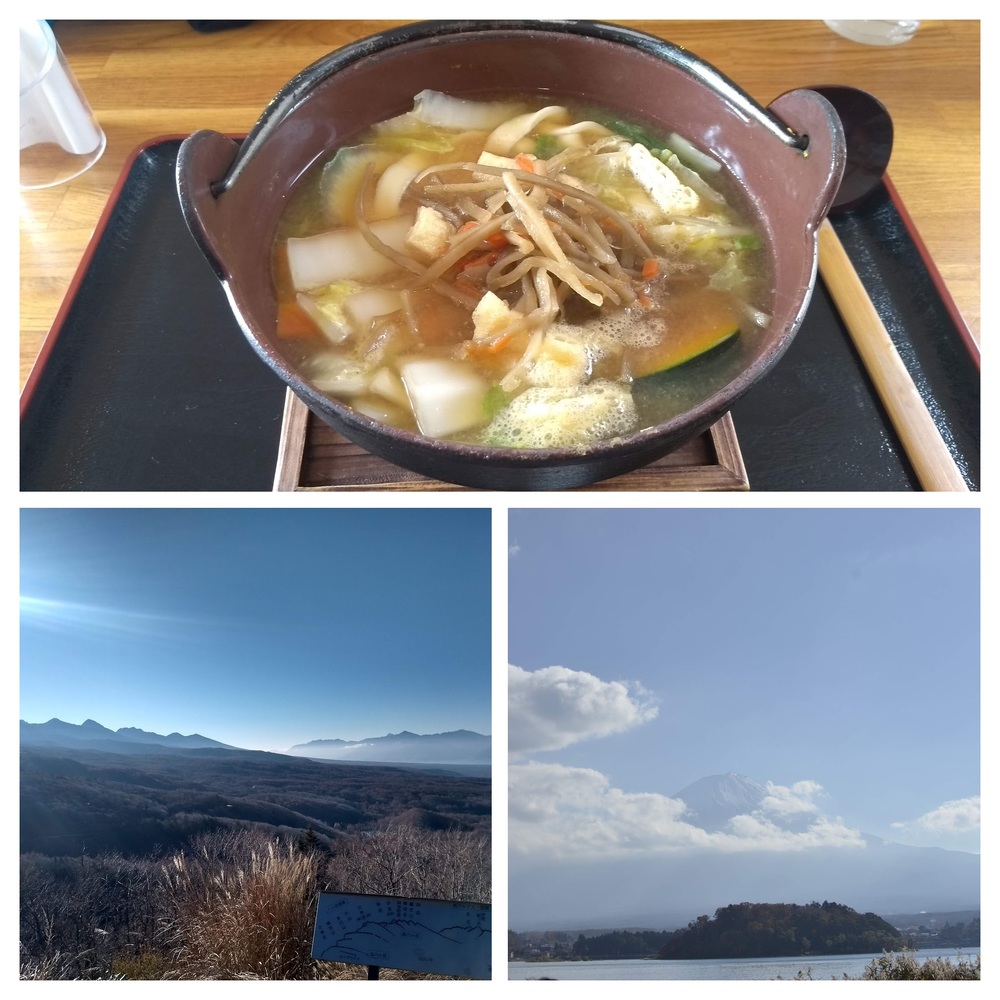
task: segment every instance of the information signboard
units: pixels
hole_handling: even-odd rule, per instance
[[[318,902],[313,943],[312,958],[323,960],[483,979],[491,977],[491,907],[487,904],[343,893],[322,892]]]

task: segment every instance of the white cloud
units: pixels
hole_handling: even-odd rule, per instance
[[[595,770],[534,762],[510,766],[508,791],[509,811],[508,822],[510,850],[531,855],[549,854],[568,859],[654,849],[658,845],[671,849],[703,841],[708,834],[680,821],[685,809],[683,802],[652,793],[628,793],[612,787],[607,777]]]
[[[781,828],[772,821],[759,814],[735,816],[730,824],[735,842],[721,847],[728,850],[790,850],[794,851],[825,847],[864,847],[864,841],[859,831],[848,827],[839,819],[817,816],[806,830],[796,831]]]
[[[655,793],[631,793],[613,787],[606,776],[595,770],[532,762],[509,767],[509,840],[511,853],[563,861],[622,857],[650,858],[688,849],[704,849],[723,852],[769,851],[797,851],[820,847],[864,847],[860,833],[845,826],[841,821],[817,816],[805,830],[793,831],[782,828],[762,813],[735,817],[728,832],[709,833],[683,820],[686,808],[682,801]]]
[[[934,833],[957,834],[978,830],[980,826],[980,795],[957,800],[950,800],[913,821],[892,823],[894,829]]]
[[[685,820],[686,803],[655,792],[630,792],[613,786],[607,776],[596,770],[534,761],[512,763],[508,774],[509,845],[512,855],[566,861],[608,858],[653,858],[680,851],[701,850],[722,852],[799,851],[821,847],[865,847],[860,832],[823,815],[815,800],[824,793],[821,784],[807,779],[785,787],[768,781],[766,795],[752,814],[736,816],[723,831],[709,832]],[[557,750],[586,739],[622,732],[657,716],[657,705],[640,685],[605,681],[589,673],[555,665],[531,672],[510,664],[508,687],[509,708],[508,745],[516,762],[534,751]]]
[[[785,817],[793,815],[819,813],[819,807],[812,799],[823,792],[822,786],[813,780],[798,781],[790,787],[777,785],[769,781],[766,786],[768,793],[761,801],[760,807],[763,812],[770,813]]]
[[[508,555],[512,558],[519,554],[521,550],[520,547],[517,543],[513,543],[508,546]]]
[[[509,713],[508,739],[510,752],[515,753],[560,749],[583,740],[622,732],[655,717],[658,710],[652,698],[640,685],[604,681],[589,673],[560,666],[552,666],[531,672],[510,664],[508,687]]]

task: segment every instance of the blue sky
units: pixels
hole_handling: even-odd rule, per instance
[[[980,779],[979,511],[961,509],[514,509],[509,516],[509,653],[512,691],[519,692],[511,711],[511,841],[542,834],[570,782],[579,782],[576,824],[600,823],[616,812],[659,813],[667,830],[675,794],[700,777],[733,771],[774,786],[776,796],[810,807],[832,837],[859,831],[899,842],[977,852]],[[587,817],[583,798],[600,785],[600,807]],[[519,805],[523,827],[513,823]]]
[[[131,726],[159,733],[197,733],[244,748],[279,750],[316,738],[360,739],[408,729],[422,734],[462,729],[491,733],[491,511],[474,509],[382,509],[28,509],[21,511],[21,719],[39,723],[54,717],[79,724],[89,717],[112,729]]]

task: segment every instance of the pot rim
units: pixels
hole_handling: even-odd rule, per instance
[[[225,175],[212,184],[213,195],[220,195],[233,186],[258,149],[280,123],[310,92],[329,78],[360,60],[405,44],[437,40],[469,33],[521,34],[526,33],[579,35],[626,46],[656,57],[692,76],[746,116],[764,127],[779,143],[801,151],[808,150],[809,137],[790,128],[767,108],[761,105],[726,75],[688,49],[638,30],[607,22],[591,20],[530,20],[427,20],[387,29],[337,49],[306,67],[284,85],[269,103],[248,134]]]

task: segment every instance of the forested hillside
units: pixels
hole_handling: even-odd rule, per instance
[[[643,930],[637,931],[618,930],[588,937],[581,934],[573,945],[572,954],[574,958],[593,960],[611,959],[654,958],[673,932],[665,931]]]
[[[325,844],[350,831],[392,819],[427,829],[488,831],[490,822],[490,780],[384,766],[328,763],[254,751],[194,750],[140,755],[21,747],[21,851],[60,856],[117,852],[127,856],[178,849],[196,834],[252,827],[295,836],[311,828]]]
[[[899,931],[873,913],[860,914],[846,905],[823,901],[802,906],[794,904],[741,903],[717,909],[714,917],[700,916],[685,928],[674,933],[661,948],[658,957],[662,959],[686,959],[760,957],[891,952],[905,948],[906,942]]]

